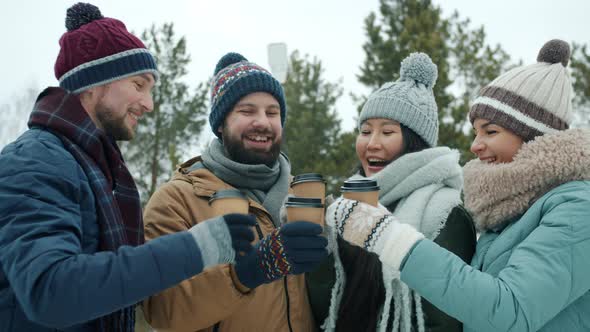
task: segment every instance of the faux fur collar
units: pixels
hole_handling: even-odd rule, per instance
[[[582,129],[572,129],[553,134],[547,134],[527,143],[523,144],[511,163],[499,164],[487,164],[477,159],[469,162],[464,166],[464,187],[465,205],[474,218],[475,224],[478,230],[487,230],[500,228],[511,219],[523,213],[539,198],[547,192],[560,185],[572,181],[590,179],[590,131]]]

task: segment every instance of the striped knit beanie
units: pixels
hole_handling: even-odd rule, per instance
[[[96,6],[85,3],[78,3],[67,9],[66,22],[67,31],[63,34],[59,42],[60,50],[54,68],[60,87],[74,93],[79,93],[92,87],[106,84],[127,77],[149,72],[156,80],[158,73],[156,63],[152,55],[138,38],[129,32],[121,21],[111,18],[105,18]]]
[[[257,92],[266,92],[272,95],[278,102],[280,107],[281,125],[284,125],[286,118],[286,107],[283,89],[280,83],[265,69],[249,61],[241,55],[237,53],[228,53],[221,58],[216,66],[212,83],[211,94],[211,112],[209,116],[209,120],[211,128],[216,135],[220,137],[218,129],[235,104],[242,98],[249,94]]]
[[[544,134],[568,129],[572,119],[572,104],[573,90],[570,76],[566,69],[570,55],[570,48],[567,42],[555,39],[548,42],[542,47],[538,55],[536,64],[515,68],[500,76],[482,89],[472,105],[469,116],[472,123],[478,118],[487,119],[511,131],[522,138],[526,142]]]
[[[438,137],[438,112],[433,90],[438,74],[437,67],[426,53],[412,53],[402,61],[400,68],[400,76],[397,81],[386,83],[369,97],[363,107],[358,120],[359,131],[364,120],[375,118],[382,118],[394,120],[408,127],[421,137],[430,147],[436,146]]]

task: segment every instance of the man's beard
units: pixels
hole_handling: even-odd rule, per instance
[[[273,142],[269,151],[258,151],[251,149],[247,149],[244,144],[242,139],[238,138],[236,139],[227,133],[227,129],[223,127],[222,134],[222,138],[224,146],[229,158],[238,163],[254,165],[257,164],[264,164],[269,167],[272,167],[276,162],[280,154],[281,142],[280,136],[276,141]],[[272,141],[275,138],[273,133],[269,130],[263,131],[252,131],[244,134],[242,137],[250,135],[257,135],[270,136]]]
[[[127,141],[131,140],[135,135],[135,131],[127,127],[125,123],[125,119],[128,115],[126,111],[122,116],[117,116],[115,111],[110,108],[100,101],[96,106],[96,116],[106,134],[112,136],[115,140],[120,141]]]

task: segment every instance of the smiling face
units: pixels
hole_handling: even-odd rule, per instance
[[[512,162],[514,157],[521,147],[523,143],[523,139],[508,130],[488,120],[479,118],[473,122],[475,137],[470,149],[481,161],[495,164]]]
[[[368,177],[377,173],[403,153],[403,137],[401,128],[399,123],[390,119],[376,118],[374,119],[369,119],[362,123],[359,134],[356,141],[356,152],[366,176]]]
[[[271,167],[279,157],[282,132],[280,109],[279,103],[271,94],[264,92],[255,92],[247,95],[239,100],[225,119],[221,127],[218,129],[222,136],[224,146],[229,157],[234,161],[245,164],[265,164]]]
[[[155,83],[152,74],[141,74],[115,81],[105,85],[91,88],[88,92],[84,94],[84,99],[85,108],[98,128],[104,130],[106,134],[113,136],[117,140],[131,140],[135,135],[135,131],[138,121],[145,112],[151,112],[153,109],[153,101],[151,93]]]

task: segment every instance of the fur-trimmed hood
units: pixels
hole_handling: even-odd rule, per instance
[[[552,189],[562,184],[572,181],[590,179],[590,131],[582,129],[572,129],[553,134],[548,134],[538,137],[534,140],[524,144],[515,156],[513,162],[502,164],[488,164],[477,159],[469,162],[464,166],[464,190],[465,206],[473,216],[476,227],[480,230],[484,230],[500,228],[509,220],[523,213],[539,198]]]

